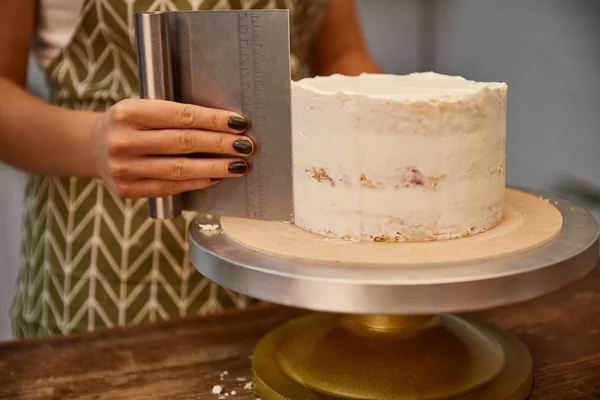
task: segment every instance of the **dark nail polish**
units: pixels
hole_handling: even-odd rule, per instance
[[[247,127],[247,122],[244,118],[238,117],[229,117],[227,123],[229,128],[240,131],[244,131]]]
[[[248,165],[244,162],[234,162],[228,165],[228,170],[230,173],[237,174],[242,174],[247,172],[248,170]]]
[[[238,152],[242,154],[251,154],[253,149],[253,143],[247,140],[237,140],[233,142],[233,148]]]
[[[222,180],[222,178],[210,178],[210,181],[213,182],[217,182]]]

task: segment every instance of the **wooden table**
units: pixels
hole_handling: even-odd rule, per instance
[[[250,354],[257,340],[270,330],[304,311],[268,306],[260,306],[246,311],[228,312],[218,316],[202,317],[61,337],[47,338],[0,344],[0,399],[197,399],[218,399],[211,391],[214,385],[222,385],[227,393],[236,390],[235,399],[254,399],[252,391],[243,388],[248,379]],[[527,303],[484,312],[487,319],[514,332],[529,346],[535,361],[535,383],[531,399],[557,400],[600,399],[600,266],[582,280],[553,294]]]

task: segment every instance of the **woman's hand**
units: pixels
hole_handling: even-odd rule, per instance
[[[254,146],[250,138],[240,135],[247,129],[247,121],[239,115],[231,112],[159,100],[127,99],[116,104],[101,116],[92,127],[91,139],[96,175],[120,196],[132,198],[149,197],[161,197],[204,188],[216,184],[221,178],[240,177],[248,171],[248,163],[243,159],[253,153]],[[195,153],[223,155],[232,156],[224,158],[196,158],[182,156]]]

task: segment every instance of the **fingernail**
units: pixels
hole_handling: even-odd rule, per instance
[[[228,170],[230,173],[237,174],[242,174],[247,172],[248,170],[248,165],[244,162],[234,162],[228,165]]]
[[[229,128],[236,130],[243,131],[247,128],[247,121],[243,118],[235,116],[231,116],[233,117],[229,117],[227,123]]]
[[[251,154],[253,149],[253,143],[247,140],[237,140],[233,142],[233,149],[242,154]]]
[[[213,182],[217,182],[222,180],[222,178],[210,178],[210,181]]]

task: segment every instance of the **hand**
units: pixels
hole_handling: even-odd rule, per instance
[[[161,197],[204,188],[214,185],[222,178],[243,176],[248,171],[248,165],[244,158],[252,154],[255,146],[249,138],[241,135],[247,128],[247,121],[239,115],[231,112],[161,100],[127,99],[114,105],[98,119],[92,128],[91,137],[96,175],[120,196],[132,198],[151,197]],[[221,158],[194,158],[181,156],[194,153],[229,155],[233,157]]]

